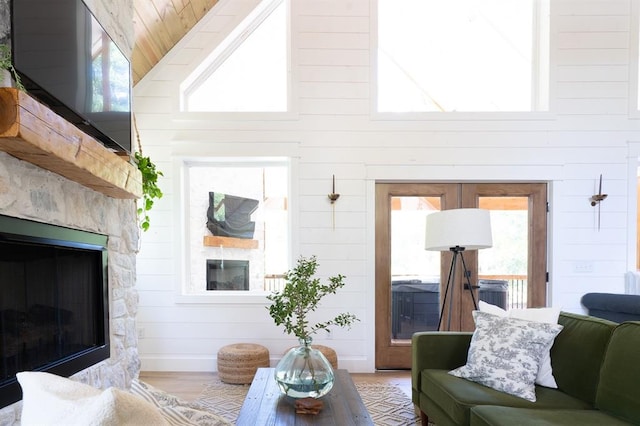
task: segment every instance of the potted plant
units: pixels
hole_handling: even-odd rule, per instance
[[[142,205],[137,207],[137,213],[141,219],[140,226],[145,232],[149,229],[150,223],[150,219],[147,212],[153,207],[154,199],[162,198],[163,193],[158,184],[158,178],[163,175],[162,171],[159,171],[156,166],[149,157],[143,155],[141,142],[136,120],[134,114],[133,121],[137,145],[137,150],[134,154],[134,161],[141,173],[142,179],[142,190],[143,192]]]
[[[1,86],[11,86],[7,81],[9,81],[13,78],[16,88],[23,91],[25,90],[20,78],[12,63],[11,56],[11,51],[9,46],[5,44],[0,44],[0,70],[4,71],[1,73],[5,75],[0,75],[0,82],[4,82]]]
[[[294,398],[304,398],[309,397],[318,398],[326,394],[333,385],[333,369],[322,353],[312,347],[312,336],[320,330],[330,330],[332,326],[349,327],[358,320],[354,314],[342,313],[330,320],[313,324],[309,320],[308,315],[316,310],[322,298],[329,294],[334,294],[345,285],[343,275],[328,277],[328,284],[322,284],[320,279],[314,277],[318,266],[316,256],[308,258],[300,257],[295,268],[285,274],[286,283],[283,289],[266,296],[272,303],[268,308],[270,315],[278,326],[283,325],[286,333],[297,337],[300,345],[288,351],[275,368],[275,378],[282,392]]]
[[[163,193],[157,183],[159,176],[163,176],[163,173],[157,169],[155,164],[151,161],[150,157],[144,157],[140,150],[134,153],[134,160],[142,176],[142,186],[143,194],[142,205],[137,208],[138,215],[141,217],[141,221],[140,225],[144,232],[149,229],[150,223],[148,212],[153,206],[155,198],[161,198]]]

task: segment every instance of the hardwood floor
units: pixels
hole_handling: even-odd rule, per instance
[[[140,380],[149,384],[159,389],[188,401],[192,401],[196,399],[210,381],[217,379],[217,373],[211,372],[140,372]],[[355,383],[361,382],[394,384],[401,388],[410,399],[411,395],[411,372],[408,370],[393,370],[391,371],[380,371],[373,373],[352,373],[351,375]]]

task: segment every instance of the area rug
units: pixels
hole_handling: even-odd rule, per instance
[[[389,384],[367,383],[356,383],[356,387],[375,425],[384,426],[407,426],[420,425],[420,418],[415,414],[412,402],[399,387]],[[249,389],[249,385],[234,385],[226,384],[220,381],[216,381],[207,385],[207,386],[195,403],[216,413],[230,421],[235,422],[246,395]]]

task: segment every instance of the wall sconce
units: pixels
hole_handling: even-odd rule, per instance
[[[333,175],[332,188],[332,193],[328,194],[328,197],[332,205],[333,204],[334,204],[340,196],[340,194],[336,193],[335,190],[335,175]]]
[[[599,189],[599,190],[598,194],[594,194],[590,199],[591,203],[591,206],[595,206],[605,199],[607,198],[608,194],[603,194],[602,191],[602,174],[600,174]]]
[[[608,194],[603,194],[602,191],[602,174],[600,174],[599,187],[598,194],[595,194],[590,197],[590,202],[591,206],[598,206],[598,231],[600,230],[600,226],[601,222],[600,219],[601,215],[600,206],[601,201],[605,200],[607,198]]]
[[[334,231],[335,229],[335,203],[338,199],[340,196],[340,194],[336,193],[335,184],[335,175],[333,175],[332,180],[332,191],[328,196],[329,199],[332,206],[332,227]]]

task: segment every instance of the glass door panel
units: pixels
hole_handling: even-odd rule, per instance
[[[391,322],[392,340],[410,340],[413,332],[437,330],[439,315],[440,271],[440,253],[424,250],[426,216],[441,209],[441,197],[417,196],[394,196],[390,198],[391,209]]]
[[[496,197],[480,196],[479,201],[479,207],[490,211],[492,230],[493,244],[491,248],[478,251],[478,288],[479,300],[496,305],[506,310],[516,308],[526,308],[527,301],[528,249],[529,245],[528,232],[528,197],[514,197],[504,196]]]

